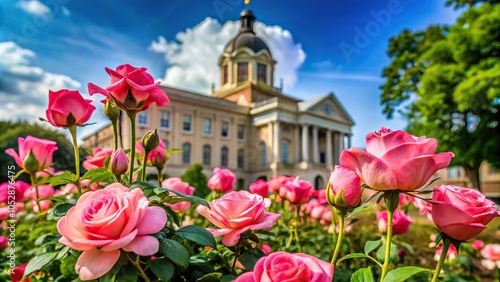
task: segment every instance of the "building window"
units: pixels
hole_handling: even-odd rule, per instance
[[[455,167],[449,167],[451,168],[447,168],[447,178],[450,179],[454,179],[456,177],[455,174]]]
[[[247,81],[248,79],[248,63],[246,62],[241,62],[237,64],[238,78],[238,80],[236,81],[240,82]]]
[[[244,189],[244,185],[245,183],[244,179],[240,178],[237,181],[235,190],[238,191],[242,190]]]
[[[260,144],[261,158],[261,165],[266,165],[267,161],[266,146],[265,142],[261,142]]]
[[[238,149],[237,158],[237,167],[243,169],[244,167],[244,149]]]
[[[212,119],[210,118],[204,118],[203,121],[203,135],[206,136],[211,136],[212,134]]]
[[[229,122],[225,121],[222,121],[221,126],[221,137],[224,138],[229,138]]]
[[[318,175],[315,179],[314,184],[315,182],[314,188],[315,190],[319,190],[325,188],[324,186],[322,177]]]
[[[183,117],[183,123],[182,128],[183,132],[191,133],[192,131],[192,119],[191,115],[189,115],[185,114]]]
[[[161,111],[160,118],[160,129],[169,130],[170,128],[170,112],[168,111]]]
[[[168,150],[169,150],[169,141],[165,139],[162,139],[162,140],[164,144],[165,149]]]
[[[226,84],[228,81],[228,65],[225,65],[223,68],[223,84]]]
[[[267,83],[267,74],[266,65],[262,64],[259,63],[257,66],[257,80],[261,82]]]
[[[190,164],[191,154],[191,145],[189,143],[185,143],[183,144],[182,145],[182,151],[183,149],[182,156],[182,160],[183,164]]]
[[[245,125],[239,124],[237,126],[237,136],[238,140],[244,140],[245,138]]]
[[[320,152],[319,155],[320,163],[325,164],[326,162],[326,153],[324,152]]]
[[[137,116],[137,124],[140,125],[148,125],[148,111],[141,111],[143,112],[139,112]]]
[[[491,165],[490,165],[488,174],[489,173],[491,175],[497,174],[499,171],[499,170]]]
[[[285,163],[289,163],[289,142],[286,140],[284,140],[282,144],[282,162]]]
[[[225,145],[221,150],[221,167],[227,167],[228,165],[229,154],[228,149]]]
[[[211,166],[211,149],[210,145],[204,145],[203,148],[203,165],[209,166],[210,164]]]

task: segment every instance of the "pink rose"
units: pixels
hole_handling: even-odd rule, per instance
[[[37,196],[35,187],[32,187],[26,190],[24,194],[25,198],[32,199],[31,202],[30,202],[35,212],[39,212],[38,206],[36,202],[37,199],[40,199],[48,197],[54,196],[55,191],[53,187],[49,185],[45,184],[37,186],[38,192],[38,198]],[[43,200],[38,202],[43,212],[49,209],[53,201],[49,200]]]
[[[360,205],[361,200],[362,188],[359,176],[353,171],[347,168],[340,166],[335,166],[335,169],[331,173],[330,180],[330,185],[327,189],[327,201],[333,206],[340,208],[354,208]]]
[[[24,276],[25,269],[28,264],[29,263],[24,263],[12,269],[12,271],[10,271],[11,281],[14,282],[29,282],[31,281],[29,277],[23,279],[23,274]]]
[[[482,265],[486,268],[490,270],[494,270],[495,268],[499,268],[500,270],[500,244],[487,244],[481,251],[481,255],[483,256],[484,260],[481,261]]]
[[[393,214],[392,231],[394,235],[406,233],[413,222],[402,210],[396,209]],[[387,226],[388,214],[386,210],[377,212],[378,227],[380,232],[383,233],[387,232]]]
[[[269,187],[268,183],[265,180],[259,179],[257,181],[250,184],[249,187],[250,192],[257,194],[265,198],[268,195],[269,191]]]
[[[8,245],[8,238],[4,236],[0,236],[0,250],[5,249]]]
[[[311,195],[312,190],[312,186],[308,181],[301,180],[298,176],[292,180],[288,180],[287,182],[283,183],[279,191],[279,195],[287,200],[292,204],[296,205],[300,205],[306,203],[309,199]]]
[[[206,218],[212,223],[220,229],[207,229],[212,233],[214,237],[222,236],[222,243],[228,247],[236,245],[240,238],[240,234],[248,230],[270,230],[281,215],[268,212],[265,212],[265,208],[270,206],[270,200],[243,190],[236,192],[234,191],[224,195],[218,199],[216,199],[209,203],[210,208],[203,206],[197,206],[197,212]]]
[[[280,187],[281,189],[282,184],[290,180],[292,180],[295,178],[291,177],[282,175],[278,175],[273,177],[272,177],[268,184],[269,186],[269,190],[274,192],[279,193]]]
[[[452,244],[450,244],[449,248],[446,255],[446,258],[450,259],[454,259],[457,255],[458,257],[458,252],[454,245]],[[435,253],[434,260],[437,261],[438,261],[442,253],[442,251],[444,247],[442,244],[436,251]]]
[[[328,202],[326,199],[326,189],[320,189],[318,190],[314,190],[312,193],[313,196],[316,197],[321,205],[325,205],[329,203]]]
[[[92,100],[84,99],[78,91],[73,91],[64,89],[54,92],[49,90],[49,104],[46,113],[47,120],[55,127],[68,127],[76,125],[81,126],[87,122],[96,108],[91,104]]]
[[[78,200],[75,206],[69,209],[66,215],[58,221],[57,228],[62,237],[59,242],[72,248],[83,252],[78,259],[75,268],[81,280],[91,280],[102,276],[110,270],[120,257],[120,249],[129,252],[133,252],[141,256],[151,256],[159,250],[159,240],[149,235],[160,231],[165,225],[167,221],[166,213],[162,208],[154,206],[149,207],[149,201],[140,189],[131,190],[119,183],[114,183],[101,190],[84,193]]]
[[[382,127],[380,131],[367,134],[366,139],[366,151],[353,147],[342,152],[340,158],[340,165],[348,168],[356,172],[360,177],[362,182],[376,190],[393,190],[397,189],[407,191],[413,191],[423,186],[432,176],[437,171],[449,165],[450,161],[454,154],[450,152],[434,154],[437,148],[437,143],[436,139],[428,138],[424,136],[418,137],[413,136],[401,130],[394,131]]]
[[[120,176],[126,173],[128,169],[129,164],[129,160],[122,148],[119,148],[111,155],[109,165],[109,169],[114,175],[119,176]]]
[[[147,161],[151,163],[152,166],[162,168],[165,164],[167,160],[166,157],[165,146],[164,142],[160,139],[157,147],[148,154],[148,158]],[[138,140],[135,145],[136,151],[136,152],[141,154],[143,159],[145,152],[144,146],[143,148],[142,144],[142,140]]]
[[[494,202],[488,199],[477,190],[448,185],[443,185],[433,190],[432,202],[435,203],[432,208],[432,218],[437,227],[444,233],[454,239],[464,241],[469,240],[480,234],[486,227],[487,224],[494,218],[500,215],[496,209]]]
[[[162,187],[182,193],[182,194],[191,196],[194,194],[195,188],[189,185],[189,183],[185,182],[182,181],[181,178],[176,177],[172,177],[172,178],[165,179],[162,183]],[[191,203],[187,201],[183,201],[185,202],[180,202],[175,204],[171,204],[165,203],[165,205],[170,206],[174,211],[179,212],[184,212],[188,210],[191,205]],[[175,196],[175,194],[171,193],[170,194],[171,196]]]
[[[474,249],[478,251],[482,249],[485,245],[483,241],[479,240],[476,240],[471,244],[473,248]]]
[[[212,175],[209,180],[207,184],[210,189],[215,191],[225,193],[230,191],[234,189],[234,185],[236,181],[236,176],[228,169],[222,169],[218,167],[214,167]]]
[[[32,172],[41,171],[48,167],[52,166],[53,158],[53,154],[58,148],[56,142],[50,140],[35,138],[37,137],[27,136],[26,138],[18,137],[18,153],[12,148],[7,149],[6,152],[9,155],[13,157],[18,166],[24,169],[32,170]],[[34,159],[29,158],[31,152]],[[25,167],[26,163],[29,167]]]
[[[241,275],[234,281],[237,282],[246,282],[250,281],[255,282],[280,282],[291,281],[328,282],[332,281],[334,272],[334,266],[313,256],[301,253],[297,253],[275,252],[258,260],[252,272],[247,272]]]
[[[18,180],[16,180],[12,185],[7,182],[0,184],[0,203],[5,203],[6,205],[8,201],[13,200],[17,202],[23,202],[25,198],[24,195],[25,192],[31,185],[22,181]],[[14,195],[13,193],[9,191],[13,191]],[[12,200],[12,195],[14,198]],[[10,198],[8,197],[11,196]]]
[[[113,149],[105,148],[107,149],[99,148],[95,148],[92,152],[92,156],[87,156],[85,161],[83,161],[83,166],[87,171],[90,170],[96,169],[105,167],[105,163],[106,159],[112,155],[113,151]]]
[[[429,220],[432,221],[432,213],[431,215],[432,207],[433,205],[429,202],[415,197],[413,203],[415,207],[419,209],[419,213],[422,215],[426,215]]]
[[[104,89],[91,83],[88,83],[88,88],[90,95],[96,94],[96,93],[104,95],[107,99],[112,101],[121,109],[125,111],[146,111],[152,103],[156,103],[157,107],[162,107],[168,105],[170,101],[165,92],[159,88],[160,82],[155,83],[153,77],[146,72],[147,68],[137,68],[127,64],[124,64],[117,67],[115,71],[105,67],[106,72],[111,76],[111,85]]]

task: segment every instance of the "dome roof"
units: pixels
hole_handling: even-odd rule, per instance
[[[245,10],[240,14],[241,27],[239,33],[232,39],[228,42],[224,49],[224,53],[231,53],[240,48],[245,47],[249,48],[256,53],[262,50],[267,50],[271,54],[270,50],[265,42],[261,38],[257,36],[253,30],[253,23],[256,18],[250,10]]]

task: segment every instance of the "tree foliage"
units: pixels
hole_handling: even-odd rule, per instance
[[[484,160],[496,167],[500,167],[499,155],[500,131],[500,42],[500,4],[490,3],[495,1],[447,1],[460,7],[466,4],[471,4],[451,27],[431,26],[423,31],[413,32],[406,30],[390,40],[388,52],[391,62],[383,71],[383,75],[386,80],[382,87],[381,102],[387,117],[392,118],[395,112],[399,112],[409,120],[408,131],[416,135],[425,135],[436,138],[440,141],[438,150],[443,151],[453,151],[456,155],[451,164],[463,167],[475,187],[479,188],[479,167]]]
[[[199,197],[204,198],[211,192],[207,185],[208,178],[203,172],[203,164],[196,163],[189,167],[181,177],[182,181],[186,182],[190,184],[190,186],[194,187],[195,189],[194,195]]]

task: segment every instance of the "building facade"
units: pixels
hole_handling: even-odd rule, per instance
[[[273,59],[271,51],[265,42],[254,33],[253,26],[255,18],[251,11],[247,10],[240,15],[241,27],[238,34],[227,43],[218,61],[220,73],[220,90],[212,89],[211,95],[200,94],[178,88],[160,86],[167,94],[171,101],[170,105],[160,108],[153,105],[147,110],[138,114],[136,124],[137,136],[141,136],[151,129],[157,129],[167,149],[176,148],[182,149],[183,153],[173,153],[163,171],[172,176],[181,176],[188,167],[196,163],[202,163],[206,174],[210,175],[213,167],[223,167],[231,169],[237,176],[239,186],[246,187],[257,179],[268,179],[276,175],[289,175],[298,176],[314,184],[315,188],[324,188],[334,165],[338,164],[339,156],[342,150],[350,146],[351,138],[351,128],[355,123],[332,92],[306,101],[300,100],[284,94],[281,89],[274,87],[274,67],[277,62]],[[106,139],[112,131],[111,126],[106,126],[84,139],[83,147],[90,148],[107,146]],[[120,121],[121,143],[127,148],[130,128],[129,120],[123,117]]]

